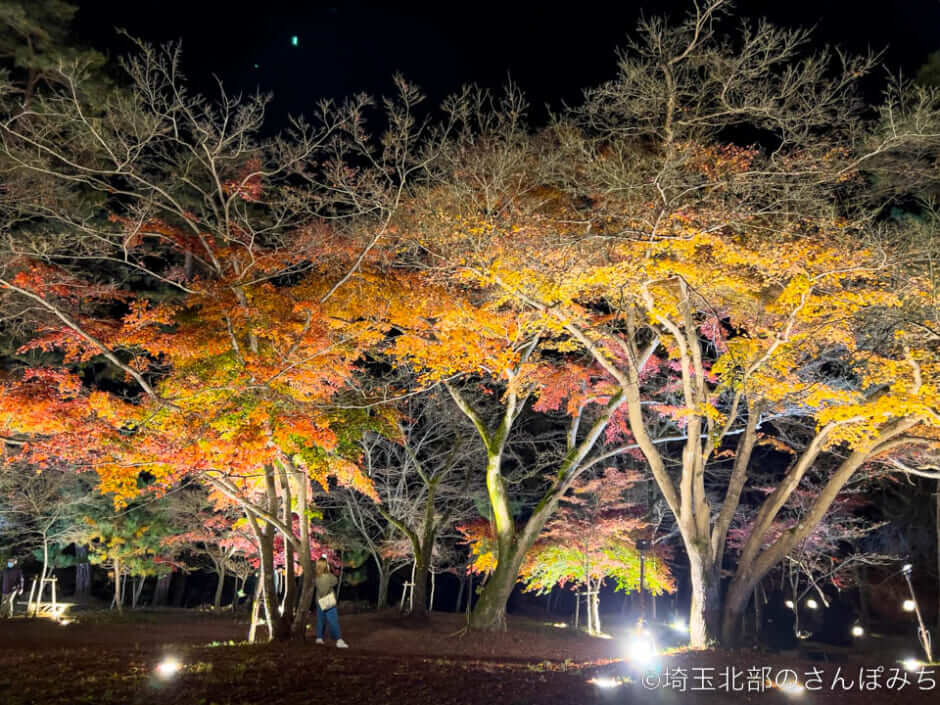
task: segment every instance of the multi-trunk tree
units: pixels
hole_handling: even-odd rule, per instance
[[[179,52],[142,46],[124,64],[127,86],[92,102],[83,65],[60,65],[50,88],[35,96],[28,110],[12,102],[0,124],[0,153],[18,196],[4,201],[9,237],[5,239],[0,276],[4,306],[21,339],[19,372],[4,382],[4,394],[15,412],[5,417],[7,442],[20,445],[30,463],[57,461],[96,469],[105,491],[125,499],[135,495],[140,474],[163,487],[191,476],[245,512],[259,545],[267,613],[275,616],[273,545],[277,534],[300,562],[303,578],[298,609],[277,619],[276,636],[301,635],[313,592],[309,506],[313,482],[326,486],[330,477],[368,492],[371,486],[355,465],[358,436],[369,424],[368,414],[332,412],[332,398],[343,388],[370,337],[369,326],[342,325],[360,314],[335,305],[333,294],[361,265],[372,246],[355,250],[336,229],[357,214],[356,227],[381,238],[410,170],[421,168],[410,145],[422,128],[403,119],[409,105],[421,97],[402,81],[400,101],[389,101],[386,116],[398,129],[395,138],[372,145],[360,127],[365,98],[341,107],[321,104],[317,128],[298,122],[287,136],[261,138],[265,99],[236,100],[223,94],[217,104],[188,93],[179,72]],[[347,168],[346,160],[369,157],[376,167],[366,175]],[[114,372],[102,380],[88,371],[104,367]],[[333,218],[331,229],[318,216]]]
[[[585,104],[562,117],[526,151],[513,127],[514,103],[502,107],[503,125],[489,122],[467,139],[460,167],[444,173],[425,199],[435,205],[416,218],[407,241],[465,285],[476,284],[478,299],[517,313],[528,327],[526,337],[505,347],[521,361],[505,368],[507,421],[517,412],[522,368],[546,335],[554,347],[586,355],[584,387],[606,384],[588,403],[607,405],[572,448],[571,461],[588,465],[597,427],[623,417],[633,438],[598,455],[640,449],[674,518],[689,560],[692,585],[691,640],[697,646],[732,637],[754,584],[811,532],[847,481],[867,462],[909,444],[936,443],[938,372],[934,341],[898,316],[904,296],[926,295],[923,280],[909,279],[901,292],[872,220],[880,208],[866,172],[908,148],[921,152],[936,148],[937,96],[889,92],[883,122],[867,122],[852,87],[875,60],[804,52],[808,34],[759,24],[727,39],[717,32],[720,0],[706,4],[686,23],[672,28],[657,19],[641,24],[640,38],[622,54],[619,78],[587,93]],[[775,489],[761,504],[753,530],[738,561],[724,603],[720,582],[727,532],[749,477],[757,434],[782,420],[803,425],[793,460],[781,468]],[[768,545],[766,532],[810,468],[824,465],[827,476],[804,522]],[[479,605],[492,594],[503,604],[516,572],[515,529],[506,529],[499,554],[509,574],[497,570]],[[480,430],[488,448],[498,451],[510,424]],[[650,374],[647,366],[653,354],[667,361],[671,374]],[[498,477],[498,452],[492,452],[491,477]]]
[[[263,139],[264,99],[209,101],[186,93],[177,53],[144,46],[124,64],[127,85],[104,96],[81,65],[57,67],[23,106],[15,85],[0,89],[3,241],[0,262],[0,308],[17,348],[0,392],[3,438],[23,462],[97,470],[104,490],[127,500],[142,483],[163,488],[191,476],[244,513],[260,551],[265,603],[277,636],[301,635],[312,593],[311,487],[338,482],[370,494],[372,484],[358,466],[363,432],[381,430],[375,409],[389,398],[362,399],[356,375],[406,363],[418,376],[417,387],[441,385],[476,432],[497,559],[471,620],[474,627],[498,627],[525,557],[578,475],[621,453],[640,453],[672,514],[691,568],[693,645],[730,637],[755,584],[809,535],[851,477],[869,462],[906,449],[935,446],[939,427],[936,300],[923,259],[896,257],[908,225],[885,218],[885,202],[936,181],[940,95],[893,85],[878,111],[866,110],[854,87],[877,60],[806,50],[809,34],[759,23],[722,35],[724,0],[708,0],[679,27],[648,19],[620,59],[619,74],[533,136],[526,123],[524,101],[512,86],[501,101],[471,89],[444,103],[444,122],[435,127],[414,117],[420,94],[401,79],[384,115],[388,130],[379,141],[364,133],[365,99],[319,109],[314,128],[298,121],[285,135]],[[723,601],[720,582],[728,531],[751,475],[759,433],[779,436],[785,425],[794,452],[758,508]],[[507,451],[523,420],[540,414],[561,442],[538,447],[536,495],[523,516],[513,516],[506,477],[521,464]],[[772,527],[811,469],[823,478],[802,523],[773,539]],[[299,595],[275,621],[275,541],[283,541],[285,571],[302,573]],[[893,178],[902,163],[910,174],[905,187]]]
[[[413,564],[410,601],[412,614],[417,617],[425,616],[430,608],[428,601],[428,584],[439,553],[438,541],[440,536],[475,511],[471,494],[477,490],[476,483],[472,484],[478,451],[473,441],[473,430],[441,394],[430,393],[401,400],[394,406],[397,417],[387,437],[374,433],[367,434],[363,441],[362,468],[372,482],[379,502],[364,511],[375,511],[386,525],[377,536],[364,531],[363,538],[371,542],[380,570],[380,599],[387,594],[388,564],[406,556]],[[367,523],[359,498],[350,495],[347,499],[347,510],[354,525],[367,529],[375,523]]]

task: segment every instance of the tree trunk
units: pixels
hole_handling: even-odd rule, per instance
[[[91,568],[88,559],[88,547],[85,545],[76,545],[76,583],[75,592],[76,596],[86,596],[90,594],[91,584]]]
[[[379,584],[376,610],[384,610],[388,605],[388,593],[390,578],[391,576],[387,566],[379,565]]]
[[[459,583],[458,591],[454,611],[456,612],[460,612],[464,592],[466,587],[467,579],[465,575],[458,577]]]
[[[470,625],[473,629],[493,631],[506,629],[506,607],[517,580],[521,563],[524,553],[514,546],[511,551],[501,551],[497,566],[488,579],[471,614]]]
[[[249,643],[255,643],[262,595],[262,582],[259,576],[255,581],[253,589],[253,596],[250,611],[250,626],[248,639]]]
[[[233,614],[237,614],[239,605],[240,596],[244,589],[245,582],[238,574],[234,574],[233,596],[229,608]]]
[[[689,552],[690,575],[692,591],[689,623],[690,635],[690,647],[695,648],[707,648],[717,643],[719,639],[719,629],[721,622],[721,601],[719,572],[708,556],[692,548]],[[707,546],[703,551],[708,551]]]
[[[591,596],[591,610],[593,621],[593,633],[597,634],[601,634],[601,623],[599,613],[599,586]]]
[[[269,639],[282,641],[289,639],[289,626],[279,619],[277,595],[275,582],[273,552],[274,528],[269,525],[265,525],[261,532],[260,548],[261,558],[261,575],[263,602],[265,607],[269,630]]]
[[[226,572],[224,564],[219,564],[217,573],[218,579],[215,592],[213,605],[214,611],[220,611],[226,574]]]
[[[760,592],[756,586],[753,591],[752,597],[754,608],[754,624],[753,633],[754,641],[756,644],[760,636],[761,618],[761,611]]]
[[[292,638],[304,640],[306,636],[307,620],[314,595],[315,587],[314,563],[310,556],[309,535],[303,534],[304,545],[302,549],[304,553],[298,554],[303,573],[300,590],[298,592],[298,602],[296,606],[292,628]]]
[[[416,553],[415,557],[411,603],[412,607],[410,616],[420,619],[426,617],[428,613],[427,597],[428,575],[429,574],[427,558],[424,554],[423,546],[422,550]]]
[[[39,598],[40,602],[45,585],[45,581],[48,576],[49,568],[48,569],[49,559],[49,543],[47,538],[44,534],[43,539],[43,562],[41,570],[40,591]]]
[[[644,622],[647,618],[645,586],[645,553],[640,551],[640,557],[639,586],[638,593],[640,617]]]
[[[308,498],[310,487],[308,476],[290,463],[289,486],[295,499],[300,531],[300,548],[297,554],[302,575],[301,584],[294,609],[294,618],[291,628],[292,638],[304,640],[306,636],[307,622],[315,591],[315,570],[311,552],[310,522],[308,516]]]
[[[139,579],[135,576],[132,598],[132,609],[136,609],[138,605],[140,597],[142,594],[146,581],[146,576],[140,576]]]
[[[159,577],[156,584],[153,602],[154,606],[162,606],[167,604],[169,594],[169,590],[173,573],[168,573]]]
[[[114,602],[119,612],[122,612],[122,601],[123,603],[121,587],[121,565],[119,560],[115,559],[113,563],[114,581],[115,585],[114,594]]]
[[[750,595],[758,581],[754,580],[734,580],[728,590],[721,615],[721,638],[724,645],[733,645],[737,638],[741,618],[749,600]]]

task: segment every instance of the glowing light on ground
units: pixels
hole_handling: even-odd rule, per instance
[[[864,636],[865,632],[864,628],[859,625],[854,625],[851,630],[851,634],[855,637],[860,637]]]
[[[596,677],[587,681],[600,688],[608,689],[618,687],[623,684],[620,680],[607,677]]]
[[[650,665],[658,654],[655,641],[650,633],[644,629],[638,629],[631,632],[627,639],[626,646],[627,656],[630,661],[639,665]]]
[[[903,610],[907,612],[913,612],[916,606],[914,600],[910,599],[906,599],[902,604]]]
[[[553,627],[560,628],[567,628],[568,624],[565,622],[557,622],[552,624]]]
[[[794,608],[794,602],[791,600],[786,600],[784,604],[787,608],[792,609]]]
[[[805,602],[807,608],[814,610],[818,608],[818,603],[815,599],[811,598]]]
[[[687,634],[689,633],[689,629],[688,625],[684,620],[680,618],[675,618],[670,625],[670,628],[678,633]]]
[[[170,678],[179,672],[182,668],[182,664],[178,659],[171,657],[167,657],[157,665],[155,670],[158,676],[165,678]]]
[[[907,658],[901,661],[901,663],[906,670],[912,672],[916,672],[922,669],[925,664],[917,659],[913,658]]]
[[[795,696],[801,695],[806,691],[803,685],[796,681],[787,681],[778,687],[780,690],[788,695]]]

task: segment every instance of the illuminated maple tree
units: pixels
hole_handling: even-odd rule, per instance
[[[723,2],[708,2],[676,28],[654,19],[640,24],[640,39],[622,55],[619,78],[587,93],[587,101],[528,147],[515,126],[516,103],[502,106],[503,125],[495,117],[472,132],[461,157],[470,163],[447,173],[428,200],[438,206],[417,216],[408,239],[499,311],[514,311],[527,328],[527,338],[507,347],[529,363],[535,352],[552,346],[589,371],[580,384],[566,385],[571,399],[585,398],[592,431],[575,431],[562,476],[568,477],[614,454],[640,451],[676,521],[689,562],[692,585],[691,641],[696,646],[731,638],[754,585],[818,524],[848,479],[870,460],[905,445],[936,443],[938,416],[936,341],[891,313],[903,310],[903,297],[928,295],[924,279],[907,278],[901,290],[871,224],[871,208],[862,171],[906,150],[930,149],[936,99],[919,92],[906,103],[889,90],[888,100],[904,130],[882,141],[883,124],[869,121],[862,140],[848,126],[864,122],[852,92],[853,82],[873,65],[872,57],[848,58],[830,73],[831,55],[800,55],[808,34],[764,26],[744,29],[733,57],[717,33],[715,17]],[[783,423],[804,425],[800,447],[758,512],[754,530],[738,561],[724,602],[719,584],[726,537],[749,477],[757,434]],[[776,516],[816,461],[843,453],[820,488],[804,523],[767,546],[764,540]],[[498,450],[516,413],[523,372],[519,365],[497,370],[508,383],[502,397],[510,410],[501,426],[481,431],[484,442]],[[479,626],[492,622],[516,577],[512,558],[503,577],[496,572],[478,604]],[[496,513],[500,534],[499,562],[517,554],[518,540],[512,519]],[[631,436],[590,456],[602,431],[621,420]],[[727,135],[746,126],[774,136],[752,147],[727,143]],[[493,506],[499,506],[499,455],[494,453],[487,480]],[[647,368],[658,354],[658,370]]]
[[[541,593],[549,592],[556,585],[583,590],[587,596],[587,628],[590,633],[600,633],[599,591],[607,579],[613,580],[617,590],[628,592],[647,590],[653,595],[675,591],[675,586],[660,544],[657,552],[645,557],[642,571],[640,553],[636,546],[637,538],[647,534],[647,523],[639,507],[628,503],[625,493],[641,478],[638,474],[609,468],[596,477],[577,481],[528,553],[521,567],[521,579],[527,589]]]
[[[419,167],[403,144],[368,145],[360,124],[365,97],[340,107],[323,104],[316,128],[298,123],[288,139],[260,137],[265,100],[222,97],[218,105],[186,93],[179,70],[179,48],[156,49],[141,43],[123,65],[130,85],[91,108],[83,88],[87,77],[80,66],[61,65],[53,87],[37,96],[29,117],[15,110],[3,123],[3,158],[34,191],[13,202],[15,227],[3,253],[3,304],[18,323],[21,364],[3,383],[2,422],[7,441],[20,448],[20,458],[40,467],[51,462],[96,470],[103,490],[121,504],[136,496],[140,476],[160,490],[189,477],[206,483],[220,507],[232,502],[244,512],[260,549],[265,604],[269,618],[277,614],[274,592],[275,542],[284,541],[285,569],[292,573],[297,555],[303,577],[299,598],[287,595],[287,610],[272,627],[277,637],[301,636],[313,593],[309,502],[314,482],[326,488],[331,479],[369,493],[372,487],[356,466],[358,434],[371,425],[369,414],[346,413],[331,406],[371,338],[368,328],[341,324],[359,315],[332,302],[332,294],[365,260],[366,253],[335,232],[345,217],[384,213],[371,232],[383,236],[406,170]],[[382,167],[366,178],[354,176],[345,164],[372,149]],[[387,103],[391,120],[421,97],[401,81],[399,101]],[[108,380],[89,379],[88,371],[105,366],[113,371]],[[131,280],[128,289],[94,277]],[[333,218],[334,228],[318,225],[320,215]],[[415,134],[405,125],[401,138],[407,144]],[[85,265],[91,260],[100,268],[89,276]]]

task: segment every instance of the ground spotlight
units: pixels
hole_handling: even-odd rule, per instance
[[[810,609],[814,610],[818,608],[818,603],[815,599],[811,598],[807,600],[806,601],[806,607]]]
[[[785,604],[786,607],[790,609],[794,609],[795,606],[793,601],[791,600],[786,600],[784,604]]]
[[[638,628],[630,632],[626,643],[627,657],[632,663],[643,666],[649,665],[657,657],[657,650],[655,641],[649,631],[643,628]]]
[[[677,617],[670,623],[670,628],[675,631],[682,634],[689,634],[689,629],[688,624],[681,618]]]
[[[167,657],[157,665],[155,670],[158,676],[165,679],[172,677],[182,669],[182,665],[180,661],[173,657]]]
[[[913,612],[916,606],[914,600],[910,599],[905,599],[902,604],[902,607],[905,612]]]
[[[864,628],[860,625],[857,624],[852,627],[851,632],[852,636],[856,637],[860,637],[864,636],[865,632]]]
[[[924,663],[915,658],[911,657],[905,659],[901,661],[901,663],[905,669],[910,672],[916,672],[922,669]]]
[[[606,689],[614,688],[619,686],[622,684],[620,680],[608,677],[596,677],[589,680],[588,682],[599,688]]]
[[[795,680],[791,681],[789,680],[779,686],[780,690],[790,696],[797,696],[802,695],[805,691],[804,686]]]

